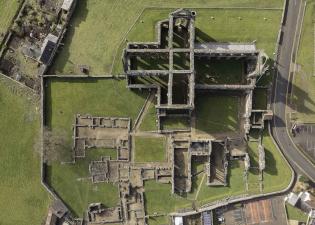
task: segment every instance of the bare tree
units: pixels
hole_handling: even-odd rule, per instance
[[[44,128],[43,137],[43,154],[44,160],[48,163],[53,162],[51,161],[61,160],[61,159],[66,151],[70,151],[70,149],[68,145],[67,144],[66,136],[65,132],[60,130],[52,131],[46,127]]]

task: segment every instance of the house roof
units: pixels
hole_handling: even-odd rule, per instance
[[[183,217],[175,217],[174,220],[174,224],[177,225],[183,225]]]
[[[43,43],[41,50],[41,54],[38,60],[44,64],[48,64],[51,58],[53,52],[56,46],[58,41],[58,37],[52,34],[48,34]]]
[[[63,4],[62,4],[61,8],[67,11],[69,11],[72,5],[74,0],[64,0]]]
[[[288,195],[287,201],[290,205],[295,206],[297,203],[299,199],[299,196],[292,192]]]

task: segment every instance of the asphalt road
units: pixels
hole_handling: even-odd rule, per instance
[[[289,81],[291,60],[295,53],[297,39],[299,27],[302,24],[299,15],[303,10],[303,6],[304,2],[301,0],[289,0],[289,4],[287,6],[287,13],[283,27],[282,42],[279,48],[277,66],[278,71],[273,88],[272,104],[274,115],[271,125],[272,135],[286,157],[296,172],[304,174],[314,182],[315,180],[315,168],[312,163],[308,161],[294,145],[291,140],[287,131],[285,119],[286,101],[287,91],[290,83]]]

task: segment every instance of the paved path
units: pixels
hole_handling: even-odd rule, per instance
[[[304,157],[300,151],[296,148],[288,134],[286,124],[286,103],[287,91],[290,84],[288,81],[290,77],[290,68],[293,56],[295,57],[297,38],[301,23],[302,16],[299,16],[302,12],[304,8],[304,1],[300,0],[289,0],[287,13],[283,29],[282,43],[279,49],[277,67],[278,72],[275,81],[272,99],[272,105],[274,113],[274,117],[272,123],[272,133],[274,138],[294,169],[298,172],[306,175],[313,181],[315,181],[315,169],[312,163]]]

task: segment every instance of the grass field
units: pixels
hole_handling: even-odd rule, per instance
[[[201,94],[196,95],[196,132],[214,133],[227,132],[231,131],[233,132],[239,130],[238,120],[239,100],[237,97],[229,96],[220,96]]]
[[[155,106],[156,102],[150,102],[150,105],[148,110],[145,115],[143,120],[140,126],[140,130],[143,131],[156,131],[157,129],[157,124],[156,119],[157,121],[157,116]]]
[[[0,114],[1,118],[0,127],[0,134],[1,138],[0,147],[0,156],[1,160],[0,169],[0,207],[1,213],[0,220],[0,224],[11,225],[21,224],[19,225],[41,224],[45,218],[50,200],[47,193],[42,186],[40,182],[40,154],[33,148],[39,135],[39,109],[36,101],[32,102],[30,98],[35,97],[26,90],[22,88],[12,81],[0,76]]]
[[[109,116],[130,117],[134,121],[138,114],[145,100],[147,92],[136,92],[126,89],[126,80],[102,79],[92,79],[51,79],[47,80],[46,97],[46,113],[47,125],[54,133],[61,133],[66,135],[66,146],[69,150],[69,155],[72,145],[72,124],[74,123],[75,115],[78,114],[84,115],[89,114],[93,116]]]
[[[75,73],[79,73],[76,65],[85,64],[91,67],[91,74],[107,74],[111,72],[112,63],[120,46],[121,50],[125,43],[121,44],[127,32],[135,22],[143,9],[147,7],[168,7],[173,9],[183,7],[191,8],[196,7],[222,7],[226,6],[231,7],[247,6],[252,7],[276,7],[281,8],[283,5],[283,1],[275,0],[259,1],[261,0],[227,0],[217,1],[213,0],[207,1],[201,0],[197,0],[193,2],[188,0],[181,1],[175,0],[166,1],[140,0],[115,0],[111,1],[89,0],[79,1],[66,38],[64,47],[58,57],[50,73],[66,74]],[[268,53],[272,53],[274,45],[276,37],[281,15],[281,10],[210,10],[200,9],[198,12],[197,27],[214,39],[223,41],[227,40],[232,41],[250,41],[257,40],[258,46],[264,48]],[[154,28],[155,24],[158,20],[166,18],[171,9],[166,9],[162,10],[146,10],[141,19],[145,21],[136,25],[127,38],[129,40],[145,41],[154,39]],[[114,72],[120,72],[121,51],[118,51],[116,63]],[[264,35],[260,35],[261,29],[268,30]],[[211,20],[210,16],[215,16],[217,20]],[[238,17],[244,18],[240,21]],[[136,34],[136,29],[140,32]],[[268,18],[266,21],[262,18]]]
[[[164,137],[160,138],[146,137],[135,137],[135,162],[162,162],[166,160],[166,141]]]
[[[129,91],[125,86],[125,81],[110,79],[48,79],[46,83],[46,120],[48,128],[56,135],[61,134],[65,136],[64,148],[58,149],[63,157],[62,161],[67,161],[71,160],[72,138],[72,127],[76,113],[83,115],[88,114],[95,116],[112,116],[129,117],[134,121],[138,114],[145,100],[147,92],[138,92]],[[81,216],[88,204],[94,201],[102,201],[105,205],[112,206],[117,203],[118,194],[112,194],[117,192],[117,187],[110,184],[103,184],[93,185],[90,180],[79,181],[76,179],[88,176],[88,164],[91,159],[87,158],[84,160],[80,160],[74,165],[61,165],[59,161],[53,162],[48,169],[48,181],[50,184],[65,201],[76,215]],[[94,151],[90,157],[99,159],[103,152]],[[109,154],[114,158],[115,154],[109,150]]]
[[[294,77],[293,86],[293,109],[297,110],[297,116],[298,120],[305,122],[315,122],[315,87],[314,54],[315,56],[314,47],[314,13],[315,1],[307,1],[307,5],[302,29],[302,33],[300,43],[297,60],[298,65],[297,68],[297,72]]]
[[[189,118],[185,117],[167,117],[163,119],[162,119],[161,123],[162,127],[162,129],[167,130],[189,130],[190,126]]]
[[[215,60],[211,60],[204,58],[200,59],[196,58],[195,64],[196,70],[196,83],[215,84],[239,84],[244,83],[243,81],[245,76],[243,67],[244,63],[242,60]]]
[[[1,14],[0,21],[0,44],[3,39],[4,35],[7,31],[10,25],[12,20],[18,9],[21,1],[19,0],[0,0],[0,16]]]
[[[281,190],[288,186],[290,182],[291,178],[291,170],[283,159],[280,153],[277,149],[267,131],[265,131],[263,135],[263,145],[265,149],[265,154],[266,168],[263,173],[263,192],[266,193],[273,192],[277,190]],[[259,185],[258,178],[259,180],[258,171],[259,170],[251,168],[249,171],[249,175],[248,179],[249,185],[249,192],[255,192],[259,191]],[[258,142],[252,142],[252,141],[248,143],[249,147],[248,149],[250,158],[251,167],[258,167]],[[258,137],[258,133],[252,133],[251,134],[252,138],[257,139]],[[276,179],[279,177],[282,179]]]
[[[289,204],[286,203],[286,209],[289,221],[290,220],[297,220],[297,221],[306,223],[308,216],[308,215],[304,213],[304,212],[299,209],[294,207]]]
[[[53,162],[48,168],[48,183],[56,190],[58,194],[66,203],[75,215],[81,217],[90,203],[100,202],[109,207],[115,206],[118,202],[118,190],[117,186],[109,183],[92,184],[91,179],[77,180],[80,178],[85,178],[89,177],[89,163],[93,160],[100,160],[102,156],[111,156],[112,159],[116,159],[116,150],[108,149],[92,149],[87,151],[85,159],[78,159],[75,164],[67,164],[63,165],[58,162]]]

